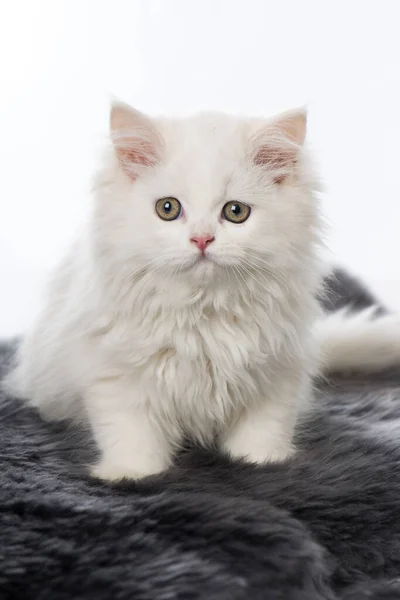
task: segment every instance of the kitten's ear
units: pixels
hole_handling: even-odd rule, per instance
[[[304,143],[306,134],[307,116],[307,110],[303,108],[284,113],[266,124],[252,135],[252,158],[254,163],[271,171],[275,182],[282,183],[286,177],[292,172],[297,161],[298,155]]]
[[[110,132],[116,154],[123,170],[130,178],[136,179],[141,167],[152,167],[160,161],[163,144],[161,136],[152,120],[142,113],[121,102],[114,102],[111,107],[110,120]]]

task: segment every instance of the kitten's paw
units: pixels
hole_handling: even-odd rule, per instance
[[[241,441],[234,439],[229,441],[224,445],[224,449],[234,458],[244,459],[246,462],[260,464],[282,462],[289,458],[294,454],[295,450],[292,444],[288,442],[274,447],[270,444],[266,443],[254,443],[254,441],[247,440],[244,444],[242,439]]]
[[[102,460],[98,464],[91,468],[90,472],[91,476],[100,479],[110,481],[120,481],[124,479],[139,480],[149,476],[158,474],[165,470],[167,466],[157,465],[159,466],[141,466],[133,464],[129,465],[119,463],[106,460]]]

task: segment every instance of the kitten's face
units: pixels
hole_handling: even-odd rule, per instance
[[[218,114],[201,115],[190,119],[172,121],[152,121],[120,104],[112,112],[112,125],[118,164],[118,199],[110,211],[118,250],[128,261],[130,256],[141,266],[175,276],[183,276],[193,281],[212,279],[227,273],[238,279],[283,266],[289,262],[295,263],[299,256],[311,243],[315,221],[314,199],[308,188],[302,166],[301,146],[305,131],[305,117],[303,113],[292,113],[271,124],[240,120]]]

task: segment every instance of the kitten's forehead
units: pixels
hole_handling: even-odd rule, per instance
[[[187,197],[187,201],[196,205],[200,203],[204,208],[225,195],[226,189],[233,176],[244,162],[247,148],[248,132],[244,121],[224,114],[207,112],[184,119],[171,119],[159,121],[159,126],[165,142],[165,154],[163,162],[165,167],[165,177]]]

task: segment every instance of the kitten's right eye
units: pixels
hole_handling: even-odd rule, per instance
[[[159,199],[156,203],[155,207],[157,215],[163,220],[168,221],[172,221],[176,219],[181,215],[182,209],[181,203],[175,198],[171,197],[167,197],[165,198]]]

